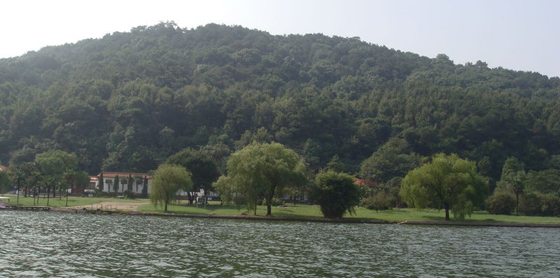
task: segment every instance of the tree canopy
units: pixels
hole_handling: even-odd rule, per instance
[[[405,140],[401,139],[393,138],[383,145],[367,159],[362,162],[360,172],[360,177],[380,183],[385,183],[394,178],[401,178],[405,176],[407,172],[419,166],[421,162],[421,157],[411,152],[411,147]]]
[[[560,78],[535,73],[488,67],[484,62],[457,64],[444,54],[430,58],[350,38],[317,34],[277,36],[241,27],[210,24],[192,29],[183,28],[172,22],[164,22],[151,26],[139,26],[127,32],[116,32],[97,39],[87,39],[76,43],[48,47],[17,57],[0,60],[0,160],[15,165],[34,161],[35,155],[52,150],[61,150],[78,156],[78,169],[93,175],[102,171],[145,172],[155,169],[170,156],[186,148],[201,150],[209,154],[222,171],[231,154],[254,141],[263,143],[278,142],[302,156],[311,169],[318,171],[337,155],[346,172],[359,173],[365,159],[384,167],[391,166],[387,157],[404,158],[411,155],[429,157],[439,153],[455,153],[481,166],[481,173],[490,178],[492,189],[501,177],[502,166],[508,157],[516,157],[527,166],[526,172],[540,172],[555,168],[560,154]],[[379,148],[396,139],[404,140],[410,147],[406,152],[394,152]],[[382,181],[407,173],[384,168],[392,174],[368,171],[363,174]]]
[[[409,205],[418,208],[432,207],[437,208],[443,208],[445,211],[445,219],[449,221],[449,211],[452,210],[455,219],[464,219],[466,215],[470,215],[475,207],[483,204],[484,199],[488,192],[488,188],[487,181],[477,173],[476,163],[459,158],[456,154],[449,155],[439,154],[432,158],[432,161],[417,168],[409,172],[403,180],[400,195],[405,202]]]
[[[49,196],[51,191],[55,194],[57,185],[66,185],[63,180],[64,175],[75,171],[78,163],[76,155],[59,150],[50,150],[36,155],[35,162],[40,173],[42,182],[47,191],[47,196]],[[49,203],[49,199],[47,199],[47,206]]]
[[[212,183],[220,176],[216,163],[213,161],[211,157],[204,152],[191,149],[185,149],[169,157],[166,161],[167,164],[181,165],[192,174],[193,187],[193,191],[198,191],[202,188],[206,193],[210,191]],[[191,205],[193,200],[192,195],[189,194],[189,198]]]
[[[187,171],[184,167],[175,165],[163,164],[157,168],[151,185],[150,200],[155,206],[159,205],[164,208],[164,212],[168,212],[168,204],[176,199],[176,195],[179,189],[187,192],[192,190],[193,184],[191,177],[191,173]]]
[[[244,204],[256,214],[256,207],[260,200],[265,200],[267,207],[267,216],[272,214],[271,206],[273,197],[284,188],[288,186],[295,186],[304,185],[306,182],[305,170],[306,166],[300,156],[295,152],[278,143],[260,143],[254,142],[233,154],[228,161],[227,166],[227,176],[220,178],[216,184],[216,188],[220,191],[226,200],[231,199],[234,194],[236,196],[235,200],[240,204]]]
[[[506,160],[502,169],[501,179],[498,183],[498,189],[508,191],[516,195],[516,215],[520,214],[519,213],[519,195],[524,192],[524,186],[526,174],[524,170],[524,164],[514,157],[511,157]]]
[[[360,204],[360,190],[357,185],[354,184],[354,177],[348,174],[331,171],[328,171],[324,173],[319,173],[316,177],[315,182],[312,188],[311,195],[315,203],[319,204],[321,211],[326,218],[342,218],[345,213],[355,214],[355,207]]]

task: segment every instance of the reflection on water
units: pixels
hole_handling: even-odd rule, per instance
[[[233,220],[143,217],[139,216],[111,216],[46,212],[0,211],[0,277],[377,277],[560,277],[560,230],[547,228],[463,227],[430,227],[391,225],[272,222]]]

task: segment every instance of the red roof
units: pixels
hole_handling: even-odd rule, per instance
[[[354,184],[359,185],[370,187],[372,187],[374,188],[379,186],[379,184],[373,181],[361,179],[356,178],[354,182]]]
[[[118,175],[120,177],[127,177],[132,176],[133,178],[138,176],[143,178],[145,177],[149,179],[152,179],[152,176],[151,176],[146,173],[140,173],[122,172],[102,172],[104,178],[114,178]],[[101,173],[97,176],[99,177],[101,174]]]

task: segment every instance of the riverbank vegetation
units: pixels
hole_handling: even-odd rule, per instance
[[[411,208],[386,210],[376,212],[363,207],[357,207],[354,214],[345,216],[345,218],[371,220],[381,220],[393,223],[397,223],[407,221],[445,221],[445,215],[441,210],[431,209],[420,210]],[[494,215],[484,211],[474,211],[469,218],[459,221],[463,222],[490,222],[513,223],[553,223],[560,224],[560,217],[519,216],[507,215]],[[171,205],[168,212],[184,214],[234,215],[239,215],[243,213],[249,214],[251,212],[244,210],[240,210],[234,205],[227,206],[213,205],[205,207],[201,206],[184,206],[180,205],[176,206]],[[285,207],[274,207],[274,217],[316,218],[322,218],[323,215],[318,205],[303,205],[299,204],[295,206],[289,205]],[[146,205],[138,208],[143,212],[161,212],[161,210],[156,209],[152,206]],[[257,206],[257,215],[262,216],[266,215],[266,206]],[[451,222],[458,221],[451,218]]]
[[[101,171],[151,172],[165,162],[181,165],[192,174],[193,188],[210,191],[212,182],[221,176],[219,184],[233,181],[227,162],[234,154],[253,144],[280,144],[300,157],[308,170],[306,179],[310,181],[318,174],[330,170],[347,173],[361,180],[362,205],[377,210],[406,207],[400,192],[403,179],[411,171],[427,164],[438,153],[453,154],[475,165],[477,171],[488,183],[490,199],[472,204],[472,209],[489,209],[495,213],[527,215],[560,215],[560,78],[500,68],[491,68],[483,61],[456,64],[444,53],[430,58],[369,43],[356,38],[329,37],[319,34],[278,36],[241,27],[211,24],[193,29],[182,28],[169,21],[152,26],[143,26],[76,43],[49,47],[18,57],[0,60],[0,161],[9,166],[13,186],[26,194],[66,192],[69,187],[84,187],[83,174],[97,175]],[[286,196],[293,200],[302,197],[300,188],[283,185],[284,190],[259,191],[257,195],[264,195],[268,203]],[[446,203],[432,198],[425,203],[427,207],[445,209]],[[221,194],[241,193],[234,188],[221,186]],[[71,165],[55,162],[56,157],[64,157]]]
[[[345,216],[344,218],[370,220],[381,220],[393,223],[397,223],[405,221],[445,221],[445,217],[441,210],[431,209],[417,210],[419,209],[397,209],[378,211],[378,212],[362,207],[355,207],[355,214]],[[168,208],[168,213],[181,214],[212,215],[218,216],[253,215],[252,211],[233,205],[221,205],[219,201],[212,201],[207,205],[189,205],[187,200],[180,200],[180,201],[170,204]],[[471,217],[460,221],[462,222],[535,223],[551,223],[560,224],[560,217],[521,216],[509,215],[496,215],[483,211],[474,211],[471,215]],[[97,210],[102,202],[119,203],[145,203],[138,206],[138,211],[146,213],[161,213],[163,209],[153,206],[148,199],[133,199],[97,198],[69,197],[69,206],[86,206],[86,209]],[[283,206],[274,207],[274,217],[309,218],[323,218],[319,205],[295,204],[287,204]],[[12,205],[19,206],[33,206],[33,198],[20,198],[20,202],[16,203],[15,196],[9,195],[12,199]],[[53,198],[50,204],[51,207],[65,207],[65,199]],[[266,206],[260,205],[257,208],[257,216],[265,216],[267,210]],[[102,209],[115,210],[116,205],[104,207]],[[46,199],[41,199],[39,205],[46,205]],[[457,220],[450,219],[452,222]]]

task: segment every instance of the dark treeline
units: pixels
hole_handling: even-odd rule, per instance
[[[320,34],[275,36],[259,31],[213,24],[188,30],[169,22],[147,27],[136,27],[129,32],[109,34],[100,39],[91,39],[61,46],[50,47],[15,58],[0,60],[0,160],[5,164],[18,164],[34,160],[36,154],[55,149],[76,153],[80,169],[96,175],[100,170],[141,172],[153,170],[171,155],[185,148],[202,149],[212,155],[222,170],[229,155],[252,142],[280,142],[302,155],[313,170],[323,168],[335,157],[351,173],[361,173],[365,178],[376,179],[360,169],[362,162],[370,157],[391,154],[409,164],[423,157],[441,152],[454,153],[477,162],[480,171],[495,183],[500,177],[504,163],[508,157],[515,157],[525,164],[527,171],[558,170],[560,147],[560,80],[535,73],[490,68],[482,61],[457,66],[444,54],[433,59],[364,42],[357,38],[328,37]]]

